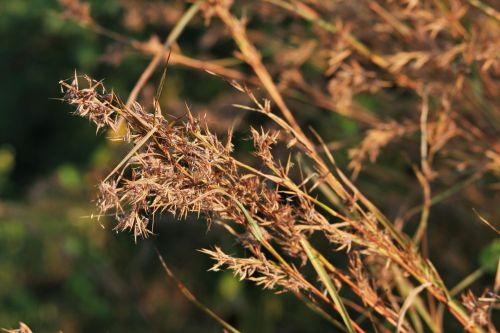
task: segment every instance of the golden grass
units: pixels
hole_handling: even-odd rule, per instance
[[[284,55],[288,62],[277,62],[267,65],[260,51],[263,40],[253,41],[254,32],[247,29],[247,18],[237,18],[239,2],[213,0],[196,2],[185,13],[164,45],[157,42],[141,42],[107,30],[91,19],[87,6],[75,1],[65,1],[66,16],[76,18],[83,25],[125,43],[154,57],[126,103],[122,103],[112,94],[107,94],[102,83],[83,76],[60,82],[66,102],[76,107],[76,114],[91,120],[98,127],[116,131],[121,123],[125,130],[124,138],[136,145],[101,184],[98,205],[102,214],[112,212],[118,222],[116,230],[131,230],[136,238],[151,235],[151,220],[156,213],[168,212],[181,219],[193,213],[224,226],[246,250],[247,258],[234,257],[218,247],[202,250],[216,261],[213,270],[230,269],[240,278],[280,292],[291,292],[336,325],[335,312],[341,316],[345,332],[362,332],[372,329],[355,319],[366,315],[377,330],[405,332],[446,332],[443,313],[435,307],[446,308],[467,331],[475,332],[492,331],[491,303],[482,302],[470,292],[464,295],[463,306],[455,299],[428,258],[426,236],[432,206],[471,182],[500,172],[500,145],[495,132],[499,127],[498,80],[500,61],[495,45],[500,44],[500,32],[495,9],[479,1],[444,0],[440,1],[376,1],[332,2],[270,0],[248,4],[257,18],[273,20],[276,14],[292,20],[298,49]],[[229,80],[237,92],[245,94],[251,104],[235,106],[267,117],[281,131],[250,129],[259,168],[234,156],[231,130],[224,142],[187,108],[185,120],[169,121],[162,115],[157,96],[154,113],[147,112],[136,100],[138,92],[168,51],[171,65],[181,64],[196,70],[205,70]],[[422,191],[422,204],[405,212],[392,222],[354,183],[369,161],[374,164],[381,151],[401,140],[415,140],[419,158],[411,164]],[[312,106],[327,109],[358,122],[365,135],[358,145],[350,149],[349,177],[317,133],[308,135],[302,125],[300,111],[288,106],[299,93]],[[171,46],[199,10],[206,23],[214,24],[216,17],[237,46],[237,56],[254,73],[248,76],[238,69],[226,67],[218,62],[187,57]],[[362,93],[391,94],[397,91],[411,95],[402,122],[382,113],[375,115],[357,102],[355,96]],[[441,179],[460,179],[464,169],[472,171],[473,176],[433,197],[433,186]],[[306,82],[303,63],[308,63],[327,76],[328,82]],[[336,253],[322,253],[316,246],[313,235],[321,235]],[[414,214],[420,214],[420,222],[414,234],[404,233],[403,228]],[[288,160],[276,155],[272,148],[285,141]],[[268,41],[282,45],[286,35],[278,30]],[[334,266],[336,256],[349,260],[348,270]],[[304,160],[293,168],[290,156],[299,154]],[[314,278],[305,273],[309,264],[314,268]],[[265,97],[256,96],[254,87],[262,88]],[[371,31],[358,31],[355,27],[370,25]],[[347,297],[343,289],[349,289],[356,297]]]

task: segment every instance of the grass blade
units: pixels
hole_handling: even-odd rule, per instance
[[[332,299],[334,303],[337,307],[347,329],[350,333],[355,331],[348,313],[332,281],[321,263],[318,258],[314,253],[309,243],[306,239],[302,239],[301,243],[308,257],[321,280],[325,286]]]

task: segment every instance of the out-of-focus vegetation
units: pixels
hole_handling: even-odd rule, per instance
[[[52,332],[121,331],[216,332],[221,330],[183,297],[163,272],[156,256],[155,247],[165,256],[171,267],[205,304],[244,332],[313,332],[329,330],[331,326],[290,295],[276,295],[235,279],[230,272],[207,273],[211,260],[195,250],[217,244],[229,251],[240,252],[235,240],[216,227],[206,233],[206,226],[195,219],[179,222],[167,218],[155,223],[155,237],[135,243],[131,235],[113,232],[113,220],[93,219],[96,185],[129,149],[106,139],[106,132],[96,136],[94,127],[70,114],[68,107],[60,104],[57,81],[73,76],[75,70],[100,78],[124,101],[152,55],[62,18],[60,5],[54,0],[3,0],[0,4],[0,61],[2,110],[0,114],[0,327],[16,327],[18,320],[28,323],[34,332]],[[331,43],[325,32],[285,15],[284,11],[265,5],[256,10],[250,2],[240,13],[251,15],[249,33],[288,98],[304,128],[310,125],[329,143],[340,166],[358,173],[357,186],[393,220],[408,224],[406,228],[413,232],[418,224],[418,213],[405,221],[397,220],[413,207],[421,204],[421,188],[412,166],[419,164],[418,127],[412,130],[410,121],[418,120],[419,114],[411,115],[420,97],[404,87],[390,86],[356,64],[357,59],[343,68],[336,81],[331,79],[337,65],[331,56],[331,74],[323,75],[325,57],[313,57],[317,43]],[[498,226],[498,174],[488,173],[484,177],[472,178],[478,151],[465,155],[450,148],[450,154],[436,160],[437,168],[444,176],[433,183],[433,195],[458,186],[452,194],[433,206],[429,221],[428,254],[450,288],[476,269],[479,277],[471,287],[477,295],[490,286],[497,268],[499,246],[494,233],[479,220],[473,209]],[[198,113],[206,112],[210,127],[220,134],[233,124],[239,152],[250,150],[248,122],[254,126],[270,124],[260,117],[232,109],[230,103],[246,103],[246,98],[231,90],[225,81],[201,71],[194,71],[173,60],[161,100],[166,114],[183,115],[185,101]],[[107,29],[154,46],[169,32],[187,7],[183,1],[149,1],[113,0],[109,1],[90,1],[92,18]],[[202,17],[197,17],[185,30],[174,49],[182,54],[201,59],[218,59],[217,64],[230,69],[243,63],[233,56],[234,47],[224,27],[216,22],[206,28]],[[487,111],[484,119],[473,113],[464,118],[469,121],[488,122],[487,135],[493,149],[498,149],[498,109],[493,98],[478,98],[499,84],[494,78],[486,84],[480,78],[480,69],[471,65],[472,103]],[[145,107],[151,107],[160,73],[158,69],[138,97]],[[361,0],[338,15],[351,18],[353,8],[360,7],[359,17],[370,17],[365,3]],[[381,140],[377,164],[366,163],[371,146]],[[338,20],[336,27],[344,33],[356,33],[357,27],[344,26]],[[415,55],[397,65],[403,68],[421,60]],[[343,85],[356,84],[359,91],[342,91]],[[238,66],[238,71],[250,78],[251,68]],[[395,134],[405,126],[401,138],[396,134],[385,142],[380,136]],[[357,34],[369,41],[371,33],[365,29]],[[365,80],[378,87],[375,92],[363,85]],[[373,126],[372,140],[361,141]],[[314,95],[318,104],[303,103]],[[439,101],[430,99],[431,107],[438,109]],[[405,45],[419,45],[410,38]],[[447,169],[447,156],[454,167]],[[402,127],[387,120],[395,118]],[[461,170],[457,161],[464,158]],[[310,36],[312,43],[302,43]],[[367,68],[376,71],[376,65]]]

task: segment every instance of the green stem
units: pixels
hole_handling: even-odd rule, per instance
[[[351,319],[331,279],[324,268],[318,257],[314,252],[309,242],[304,238],[300,242],[313,266],[326,288],[335,305],[336,305],[341,316],[348,331],[348,332],[353,333],[355,332]]]
[[[471,273],[461,281],[454,287],[450,290],[450,295],[454,296],[458,294],[461,291],[466,288],[473,283],[478,279],[484,274],[484,271],[480,268]]]

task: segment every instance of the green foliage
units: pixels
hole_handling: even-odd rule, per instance
[[[481,267],[487,271],[494,274],[498,268],[500,257],[500,238],[496,238],[498,239],[493,240],[490,244],[483,249],[480,254],[480,259]]]

